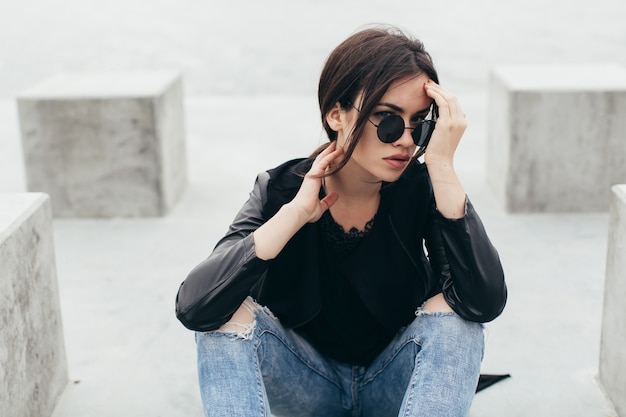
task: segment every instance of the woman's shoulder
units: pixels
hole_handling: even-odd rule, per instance
[[[297,181],[298,185],[301,183],[304,176],[310,168],[314,160],[313,158],[297,158],[285,162],[277,166],[266,171],[269,175],[270,181],[276,183]]]

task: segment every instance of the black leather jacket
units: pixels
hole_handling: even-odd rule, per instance
[[[425,165],[415,161],[397,182],[382,185],[380,205],[372,231],[356,250],[335,267],[349,279],[372,314],[392,333],[407,325],[415,317],[414,312],[428,298],[441,292],[452,309],[465,319],[480,322],[493,321],[502,311],[506,302],[507,290],[499,257],[470,201],[466,199],[466,212],[463,218],[454,220],[443,218],[436,209],[432,188]],[[176,301],[176,316],[187,328],[200,331],[214,330],[227,322],[246,297],[250,295],[273,312],[285,326],[296,328],[314,318],[320,308],[319,282],[320,232],[318,224],[306,224],[290,241],[274,260],[264,261],[256,257],[252,233],[296,195],[305,174],[312,164],[312,159],[301,159],[288,162],[272,170],[259,174],[249,198],[235,218],[228,231],[208,258],[192,270],[179,289]]]

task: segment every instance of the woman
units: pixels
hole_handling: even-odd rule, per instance
[[[250,197],[210,256],[191,272],[178,291],[176,315],[186,327],[197,331],[198,367],[202,398],[207,416],[270,416],[314,416],[466,416],[476,388],[484,346],[482,323],[492,320],[503,311],[507,294],[500,260],[453,169],[453,156],[467,124],[456,97],[440,86],[432,61],[420,42],[393,28],[375,27],[356,32],[330,53],[319,82],[319,100],[322,122],[330,140],[309,158],[294,160],[258,175]]]

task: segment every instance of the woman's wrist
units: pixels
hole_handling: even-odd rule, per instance
[[[282,250],[287,243],[306,222],[304,214],[295,204],[287,203],[281,207],[277,213],[259,228],[253,232],[256,256],[263,260],[269,260],[275,258]]]
[[[459,182],[453,163],[451,159],[432,159],[428,160],[424,160],[432,183],[451,184],[455,184]]]
[[[433,188],[437,210],[445,217],[451,219],[457,219],[464,216],[466,194],[455,171],[451,161],[440,160],[435,162],[431,162],[427,167]]]
[[[310,216],[306,210],[302,208],[296,203],[292,199],[292,201],[283,205],[277,214],[281,216],[295,227],[297,231],[309,221]]]

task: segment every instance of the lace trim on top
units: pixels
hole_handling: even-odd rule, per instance
[[[320,224],[327,241],[331,243],[338,254],[343,254],[352,250],[370,233],[375,221],[375,217],[368,221],[365,225],[364,230],[359,230],[355,227],[351,228],[347,233],[342,226],[337,224],[328,210],[321,216]]]

